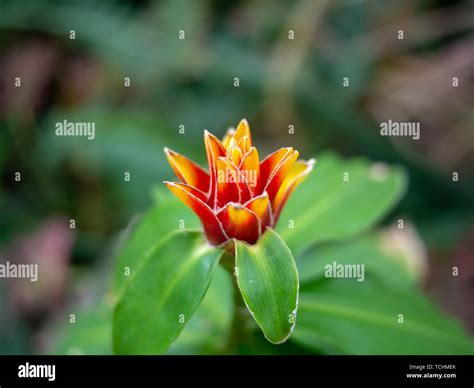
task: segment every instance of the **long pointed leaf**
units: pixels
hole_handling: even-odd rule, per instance
[[[238,269],[237,281],[244,300],[253,317],[262,330],[266,338],[271,342],[277,344],[286,341],[293,329],[295,324],[298,299],[298,275],[295,263],[291,252],[277,233],[270,228],[265,233],[255,245],[250,246],[240,241],[236,241],[236,265]]]
[[[191,318],[195,310],[204,296],[211,280],[211,275],[223,252],[211,246],[207,243],[200,232],[182,230],[174,233],[164,240],[155,248],[141,267],[139,271],[131,280],[114,310],[113,337],[114,352],[121,354],[152,354],[165,352]]]

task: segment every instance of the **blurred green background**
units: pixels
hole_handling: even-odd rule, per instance
[[[424,291],[447,313],[461,320],[465,328],[474,333],[474,206],[474,127],[474,1],[369,1],[349,0],[327,1],[117,1],[0,1],[0,260],[41,263],[44,279],[35,286],[26,281],[0,281],[0,353],[41,353],[49,351],[55,339],[56,328],[78,310],[92,304],[108,289],[114,256],[123,231],[134,217],[153,204],[152,188],[173,175],[161,150],[165,145],[204,163],[203,130],[207,129],[220,136],[243,117],[249,120],[255,141],[264,156],[278,147],[292,145],[306,159],[327,148],[346,156],[359,155],[404,166],[411,178],[406,196],[385,222],[387,226],[401,217],[413,226],[407,245],[416,246],[414,257]],[[379,135],[379,122],[388,120],[421,122],[421,140]],[[96,122],[96,138],[56,137],[53,124],[63,120]],[[452,277],[452,266],[463,268],[458,277]],[[15,87],[15,77],[21,77],[21,87]],[[397,39],[398,31],[403,30],[404,40]],[[130,87],[124,86],[124,78],[130,77]],[[453,182],[452,173],[457,172],[460,180]],[[343,85],[344,76],[349,78],[349,88]],[[288,39],[289,29],[294,31],[294,40]],[[458,86],[453,88],[453,77],[459,78]],[[21,172],[21,181],[15,181],[15,173]],[[130,173],[130,182],[123,180],[126,172]],[[181,124],[186,134],[178,134]],[[186,39],[178,39],[182,30]]]

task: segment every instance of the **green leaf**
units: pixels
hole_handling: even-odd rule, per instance
[[[474,347],[472,342],[458,323],[445,317],[425,298],[416,291],[407,292],[390,290],[383,287],[376,281],[357,282],[353,279],[328,279],[314,283],[309,287],[303,287],[300,296],[298,324],[292,337],[295,342],[317,351],[323,350],[328,353],[349,354],[473,354]],[[403,314],[403,323],[399,320]]]
[[[197,228],[199,225],[199,220],[190,209],[177,198],[169,193],[164,192],[160,195],[158,204],[145,213],[138,222],[130,236],[125,242],[118,256],[114,282],[114,290],[116,294],[120,294],[124,289],[130,280],[139,270],[150,250],[154,248],[158,242],[180,226],[181,221],[186,228]]]
[[[220,266],[217,266],[207,293],[191,319],[177,339],[171,346],[168,352],[170,354],[194,354],[198,355],[209,354],[217,354],[222,353],[227,343],[232,321],[234,310],[234,305],[232,281],[228,272]]]
[[[394,206],[405,189],[405,176],[402,170],[379,163],[370,163],[366,160],[356,159],[346,162],[332,154],[323,154],[317,161],[314,170],[290,198],[280,217],[277,230],[296,257],[303,251],[316,243],[324,241],[345,239],[363,231],[379,220],[382,216]]]
[[[113,324],[113,344],[115,353],[124,354],[149,354],[164,353],[177,337],[191,317],[203,298],[210,283],[213,270],[221,257],[222,251],[209,245],[200,232],[181,230],[173,233],[159,243],[150,253],[137,274],[133,277],[125,290],[114,311]]]
[[[364,265],[365,271],[365,278],[375,278],[389,288],[398,289],[413,289],[416,283],[414,277],[410,275],[400,258],[393,254],[389,255],[382,249],[380,239],[382,234],[378,233],[371,233],[371,234],[342,242],[322,244],[313,248],[298,258],[297,265],[300,276],[300,283],[305,284],[325,277],[326,266],[335,263],[345,265]]]
[[[294,328],[298,301],[298,275],[296,266],[291,252],[277,233],[273,229],[268,229],[256,244],[252,246],[240,241],[236,241],[236,266],[238,270],[237,282],[247,307],[269,341],[276,344],[286,341]]]

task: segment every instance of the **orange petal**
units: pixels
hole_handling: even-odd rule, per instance
[[[246,119],[242,119],[237,127],[234,138],[237,144],[239,144],[240,140],[244,137],[246,136],[248,139],[248,145],[249,149],[252,145],[252,142],[250,130],[249,125]]]
[[[243,153],[242,151],[237,144],[234,139],[231,139],[228,146],[226,153],[226,157],[231,161],[237,166],[239,166],[241,162],[243,157]]]
[[[249,244],[253,244],[258,240],[260,232],[260,220],[253,212],[239,204],[233,203],[229,203],[216,215],[221,222],[229,238],[234,238],[248,242]]]
[[[217,158],[225,156],[226,152],[225,148],[217,138],[205,129],[204,133],[204,137],[209,168],[210,180],[209,189],[208,204],[213,210],[217,203],[217,185],[216,166]]]
[[[260,176],[258,188],[257,192],[260,194],[263,192],[269,181],[282,163],[286,158],[294,152],[294,149],[290,147],[286,147],[278,150],[269,155],[261,162],[260,167]]]
[[[235,129],[233,128],[229,128],[226,133],[222,141],[223,146],[227,149],[232,138],[233,140],[235,133]]]
[[[277,193],[284,180],[295,163],[297,159],[299,154],[297,150],[292,150],[276,167],[269,178],[266,185],[264,189],[268,193],[273,209],[274,205],[274,200]]]
[[[224,207],[228,202],[240,202],[240,198],[239,177],[240,173],[236,166],[226,159],[227,158],[219,157],[216,164],[217,168],[217,200],[218,206]]]
[[[189,191],[182,187],[183,186],[173,182],[164,182],[171,191],[188,206],[193,210],[200,219],[209,242],[214,245],[219,245],[228,239],[227,235],[226,235],[220,222],[211,208],[200,199]]]
[[[199,190],[203,192],[207,193],[209,189],[209,174],[205,171],[199,166],[195,163],[186,157],[175,152],[165,147],[164,150],[168,160],[176,175],[182,182],[190,185],[195,187]]]
[[[258,196],[253,198],[247,202],[244,206],[248,209],[252,211],[259,218],[261,222],[261,226],[260,233],[263,233],[265,228],[272,225],[272,221],[271,208],[269,198],[266,192]]]
[[[262,161],[260,165],[261,177],[264,187],[272,173],[276,168],[289,153],[293,151],[293,148],[289,147],[285,147],[287,148],[282,148],[276,151],[269,155]]]
[[[294,190],[304,179],[310,172],[313,168],[314,164],[314,159],[307,161],[298,161],[294,164],[286,177],[281,185],[275,198],[273,207],[274,213],[274,223],[275,225],[283,208],[287,200]]]
[[[206,202],[207,198],[207,193],[205,193],[199,190],[198,189],[187,184],[176,182],[172,182],[174,187],[175,186],[181,190],[186,192],[191,195],[196,197],[200,200],[204,202]]]
[[[251,192],[254,193],[256,192],[260,174],[260,168],[258,151],[255,147],[251,147],[249,152],[245,155],[241,163],[240,168],[242,174],[246,180],[248,186]]]

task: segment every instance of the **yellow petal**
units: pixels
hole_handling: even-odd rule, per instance
[[[227,149],[232,138],[233,140],[235,133],[235,129],[233,128],[229,128],[223,138],[222,142],[223,146]]]
[[[271,208],[269,198],[266,192],[258,196],[253,198],[246,203],[245,206],[247,208],[257,215],[261,222],[261,228],[260,233],[263,233],[265,228],[268,226],[272,226],[272,219]]]
[[[242,119],[237,127],[234,138],[237,144],[239,144],[239,142],[242,138],[246,136],[248,139],[248,145],[249,149],[252,145],[252,142],[250,130],[249,125],[246,119]]]
[[[243,136],[237,143],[243,154],[246,154],[250,149],[251,148],[250,141],[248,137],[249,136]]]
[[[243,156],[243,154],[241,150],[237,144],[234,139],[230,139],[229,145],[227,149],[226,154],[227,159],[228,159],[237,166],[239,166],[242,160]]]

